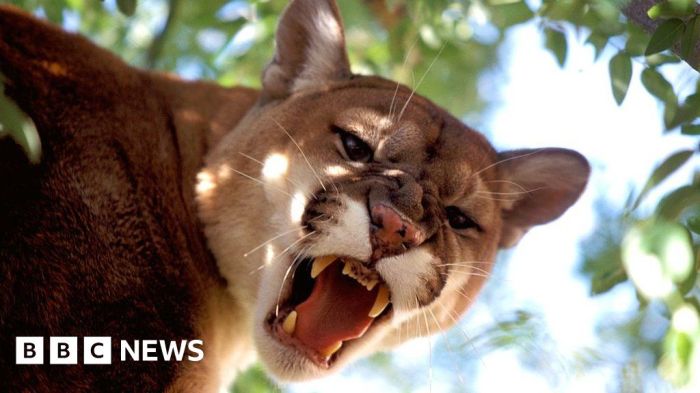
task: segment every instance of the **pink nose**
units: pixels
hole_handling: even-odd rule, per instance
[[[407,250],[411,247],[419,245],[422,241],[422,234],[420,230],[408,220],[404,220],[395,210],[382,204],[379,204],[371,208],[371,217],[373,225],[371,229],[371,238],[373,249],[373,259],[379,259],[383,257],[399,254]]]

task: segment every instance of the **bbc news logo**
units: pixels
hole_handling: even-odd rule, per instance
[[[45,338],[40,336],[24,336],[16,338],[16,364],[21,365],[44,364],[45,358],[45,351],[49,354],[48,364],[77,365],[79,360],[80,347],[82,347],[82,364],[89,365],[99,365],[112,364],[112,337],[83,337],[81,346],[79,346],[78,337],[49,337],[48,351],[44,350]],[[196,362],[203,360],[204,354],[202,347],[204,341],[196,339],[175,341],[161,340],[120,340],[119,345],[119,357],[121,362],[132,361],[181,361],[186,360]]]

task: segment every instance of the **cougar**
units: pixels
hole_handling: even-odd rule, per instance
[[[485,137],[405,85],[381,77],[353,74],[347,57],[340,14],[333,0],[292,0],[279,20],[274,57],[263,71],[261,90],[180,80],[176,76],[133,68],[79,36],[62,31],[10,6],[0,6],[0,70],[5,78],[5,92],[35,121],[43,147],[42,161],[34,166],[9,138],[0,141],[0,391],[63,392],[129,391],[214,392],[230,384],[236,373],[258,359],[271,375],[282,382],[324,377],[363,357],[392,348],[411,338],[448,329],[468,310],[491,271],[498,249],[513,246],[530,228],[559,218],[577,199],[587,184],[589,164],[578,152],[554,147],[498,152]],[[17,336],[52,336],[111,336],[112,365],[15,365]],[[147,339],[173,341],[201,339],[204,356],[201,361],[139,361],[120,358],[121,342]]]

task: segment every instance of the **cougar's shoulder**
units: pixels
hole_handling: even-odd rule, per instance
[[[35,122],[42,144],[41,163],[30,165],[19,147],[7,138],[0,140],[0,359],[0,390],[14,392],[30,386],[35,391],[126,391],[138,386],[145,391],[163,391],[184,371],[178,362],[115,362],[107,368],[71,367],[60,370],[44,366],[14,366],[15,336],[112,336],[114,360],[119,358],[118,341],[151,338],[176,340],[206,337],[211,311],[223,284],[202,235],[194,213],[193,192],[195,175],[205,152],[227,130],[234,126],[258,96],[252,89],[227,89],[205,82],[185,82],[173,76],[137,70],[79,35],[67,33],[5,4],[0,7],[0,71],[4,76],[5,91]]]

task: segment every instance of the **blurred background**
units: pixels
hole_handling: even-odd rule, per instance
[[[413,87],[489,137],[498,149],[557,146],[575,149],[587,156],[593,167],[591,183],[580,201],[557,222],[531,231],[515,249],[504,252],[487,287],[460,325],[443,335],[412,341],[395,351],[358,362],[337,376],[303,384],[278,385],[257,365],[238,378],[231,392],[479,392],[502,391],[567,392],[700,392],[700,287],[697,282],[700,223],[700,179],[697,155],[700,107],[697,70],[700,29],[696,0],[638,1],[602,0],[519,1],[515,0],[339,0],[353,72],[381,74]],[[287,1],[203,0],[15,0],[9,2],[87,37],[136,66],[173,72],[189,79],[209,79],[225,85],[259,86],[261,69],[272,54],[275,24]],[[34,161],[40,159],[41,144],[31,123],[0,93],[0,135],[13,137]]]

